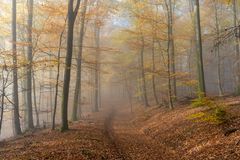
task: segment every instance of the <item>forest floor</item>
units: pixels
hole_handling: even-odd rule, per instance
[[[43,130],[33,133],[29,133],[11,140],[7,140],[0,143],[0,160],[36,160],[40,159],[73,160],[167,160],[197,160],[201,159],[228,160],[240,160],[240,97],[234,98],[227,98],[222,101],[228,105],[227,111],[230,116],[229,122],[222,125],[218,125],[205,122],[195,122],[187,117],[193,114],[203,110],[203,108],[193,108],[186,104],[180,104],[172,111],[165,108],[151,107],[147,109],[135,106],[134,114],[130,112],[126,107],[116,108],[111,108],[100,113],[96,113],[84,120],[70,124],[70,130],[66,132],[62,133],[58,131]]]

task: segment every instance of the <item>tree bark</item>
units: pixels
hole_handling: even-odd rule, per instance
[[[240,94],[240,72],[239,74],[240,68],[240,63],[238,62],[240,58],[240,54],[239,41],[239,37],[236,37],[235,41],[236,45],[235,46],[236,62],[237,63],[235,71],[236,75],[235,73],[236,85],[236,93],[239,94]],[[238,20],[237,13],[238,15],[237,5],[237,3],[238,5],[237,0],[233,0],[233,17],[234,15],[233,20],[234,26],[236,29],[237,31],[238,24]]]
[[[174,42],[173,27],[173,7],[172,0],[169,0],[168,19],[168,25],[170,40],[170,47],[169,49],[170,55],[171,77],[172,93],[174,97],[175,100],[177,97],[176,75],[175,62],[175,46]]]
[[[4,105],[5,101],[4,103],[5,93],[5,81],[3,76],[2,83],[2,88],[1,103],[1,110],[0,125],[0,134],[2,130],[3,118],[3,117],[4,113],[3,115],[4,111]],[[2,76],[4,73],[4,71],[2,71]]]
[[[195,0],[195,4],[194,11],[195,15],[196,31],[196,39],[197,57],[197,65],[198,71],[199,89],[199,96],[202,97],[202,96],[205,97],[206,95],[205,81],[204,72],[203,60],[202,43],[201,30],[200,13],[200,9],[199,0]]]
[[[215,50],[217,57],[217,76],[218,88],[219,96],[223,96],[223,90],[221,76],[221,63],[220,50],[218,45],[217,48]],[[215,21],[217,36],[217,38],[220,38],[220,31],[219,18],[217,4],[216,0],[214,0],[214,4],[215,16]]]
[[[171,110],[172,109],[174,108],[173,103],[172,91],[171,78],[171,66],[170,51],[169,53],[170,47],[170,42],[171,44],[170,39],[170,35],[168,31],[168,40],[167,55],[167,69],[168,85],[168,106]]]
[[[141,73],[142,85],[143,91],[144,105],[145,107],[149,107],[150,106],[148,101],[147,92],[146,81],[145,74],[144,59],[144,55],[145,43],[144,38],[145,37],[141,36],[141,46],[140,57]]]
[[[155,72],[156,68],[155,61],[155,40],[153,37],[153,41],[152,44],[153,42],[152,47],[152,72],[153,70],[152,79],[152,83],[153,93],[155,100],[156,104],[159,105],[159,102],[156,90],[156,79]]]
[[[61,52],[62,42],[63,36],[66,26],[67,16],[65,19],[64,27],[60,35],[59,42],[58,50],[57,61],[57,71],[56,82],[55,89],[54,104],[53,112],[52,123],[52,130],[55,130],[55,126],[56,114],[57,109],[58,95],[59,80],[60,74],[60,60]]]
[[[28,118],[28,126],[27,124],[28,129],[33,129],[34,127],[33,119],[32,102],[32,61],[33,57],[32,53],[33,49],[32,42],[32,34],[33,16],[33,7],[34,3],[33,0],[29,0],[28,3],[28,17],[27,34],[27,41],[28,45],[27,50],[27,58],[28,62],[27,71],[26,88],[27,96],[27,106],[28,112],[27,110]]]
[[[36,126],[39,127],[40,126],[39,115],[37,103],[36,87],[35,75],[34,73],[32,76],[33,80],[32,78],[33,82],[33,91],[34,103],[36,118]]]
[[[74,121],[78,120],[77,113],[79,113],[79,117],[80,119],[81,117],[81,91],[82,85],[81,81],[82,73],[82,60],[83,46],[84,36],[85,20],[85,16],[87,8],[87,4],[88,0],[84,0],[83,3],[83,8],[81,14],[81,19],[80,23],[81,23],[80,29],[79,44],[79,48],[77,60],[77,73],[76,78],[77,76],[75,88],[74,100],[72,116],[72,120]],[[79,112],[78,111],[79,109]]]
[[[16,5],[16,0],[13,0],[12,3],[12,43],[13,61],[13,94],[14,112],[14,133],[18,135],[22,133],[20,124],[19,111],[19,104],[18,87],[18,76],[17,59],[17,45],[16,47],[17,40],[16,23],[16,10],[17,12]]]
[[[100,111],[99,110],[99,83],[100,67],[99,61],[100,53],[100,25],[99,27],[96,21],[95,28],[95,33],[94,38],[95,36],[96,53],[95,72],[95,94],[94,107],[93,111],[96,112]]]
[[[73,39],[74,25],[77,14],[79,9],[80,3],[81,0],[77,0],[77,3],[75,8],[74,10],[73,3],[74,5],[74,0],[69,0],[68,5],[68,24],[67,43],[67,50],[65,62],[64,82],[63,87],[62,106],[62,122],[61,131],[65,131],[68,130],[68,108],[69,90],[70,84],[71,70],[73,46]]]

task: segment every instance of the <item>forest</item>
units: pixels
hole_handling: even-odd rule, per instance
[[[0,0],[0,160],[180,160],[240,160],[240,0],[60,0]]]

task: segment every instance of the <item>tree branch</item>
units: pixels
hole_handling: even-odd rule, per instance
[[[81,0],[77,0],[77,3],[75,8],[73,12],[74,16],[74,19],[76,19],[78,13],[79,7],[80,9],[80,4]]]

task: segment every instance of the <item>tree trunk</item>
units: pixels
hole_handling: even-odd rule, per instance
[[[36,87],[35,78],[35,74],[33,74],[32,76],[33,80],[32,78],[33,82],[33,91],[34,103],[36,118],[36,126],[39,127],[40,126],[39,115],[37,103]]]
[[[198,70],[199,88],[199,96],[202,97],[202,96],[205,97],[206,95],[205,81],[204,72],[203,60],[202,49],[201,25],[200,16],[200,9],[199,0],[195,0],[195,4],[194,11],[196,18],[195,16],[196,30],[196,39],[197,57],[197,66]]]
[[[26,88],[27,96],[27,106],[28,112],[27,110],[28,118],[28,126],[27,124],[28,129],[33,129],[34,127],[33,119],[32,106],[32,59],[33,57],[32,52],[33,48],[32,43],[32,33],[33,15],[33,0],[29,0],[28,3],[28,17],[27,34],[27,41],[28,45],[27,50],[27,58],[28,62],[27,71]]]
[[[174,79],[175,73],[173,73],[175,69],[174,58],[174,46],[173,35],[173,31],[172,24],[173,26],[172,8],[172,1],[170,0],[165,0],[165,2],[167,13],[168,32],[167,50],[167,67],[168,89],[168,105],[170,109],[173,109],[173,98],[174,90],[176,89],[174,86]],[[174,76],[172,76],[173,74]]]
[[[168,105],[170,109],[173,109],[174,108],[173,103],[172,91],[171,78],[171,61],[170,54],[169,49],[170,51],[170,47],[171,41],[170,43],[171,39],[170,41],[170,35],[168,31],[168,40],[167,55],[167,67],[168,83]]]
[[[218,84],[218,88],[219,96],[223,96],[223,91],[221,77],[221,63],[220,50],[218,45],[217,48],[215,50],[217,57],[217,75],[218,81],[217,79]],[[220,38],[220,34],[219,36],[220,33],[219,18],[217,4],[216,0],[214,0],[214,4],[215,16],[215,21],[217,36],[217,38]]]
[[[177,94],[176,77],[175,60],[175,46],[174,42],[173,27],[173,11],[172,0],[169,0],[169,9],[168,14],[169,12],[168,21],[168,25],[170,40],[170,47],[169,49],[170,55],[171,77],[172,93],[174,97],[175,100],[177,98]]]
[[[148,99],[147,94],[146,80],[145,75],[144,59],[144,55],[145,43],[144,38],[145,37],[141,36],[141,46],[140,57],[141,73],[142,85],[143,95],[144,101],[144,105],[145,107],[149,107]]]
[[[49,101],[50,111],[50,120],[51,118],[50,122],[52,123],[53,111],[53,89],[52,85],[53,87],[52,82],[52,76],[53,72],[52,67],[50,67],[49,76],[50,81],[49,84],[50,88],[49,95],[50,93],[49,97],[50,96],[49,100],[50,102]]]
[[[69,92],[70,82],[71,70],[73,46],[73,39],[74,25],[75,21],[78,11],[80,4],[80,0],[78,0],[76,5],[75,9],[73,8],[74,0],[69,0],[68,5],[68,24],[67,43],[67,50],[65,62],[64,82],[63,87],[62,106],[62,122],[61,131],[65,131],[68,130],[68,106]]]
[[[235,41],[236,45],[235,47],[236,61],[237,65],[236,66],[235,72],[236,86],[236,93],[239,94],[240,94],[240,72],[239,74],[240,69],[240,65],[239,61],[240,55],[239,40],[239,37],[236,37]],[[237,31],[238,24],[238,20],[237,13],[238,15],[237,6],[238,5],[237,0],[233,0],[233,10],[234,18],[233,16],[234,20],[233,18],[234,27],[236,28]]]
[[[66,26],[67,16],[65,19],[64,28],[61,33],[60,35],[59,42],[58,50],[57,61],[57,71],[56,82],[55,89],[54,104],[53,112],[52,123],[52,130],[55,130],[55,126],[56,114],[57,109],[58,95],[59,80],[60,74],[60,60],[61,52],[62,42],[63,36]]]
[[[81,81],[82,73],[82,60],[83,46],[84,36],[85,20],[85,16],[87,8],[87,4],[88,0],[84,0],[83,5],[83,7],[81,15],[81,21],[79,41],[79,48],[77,60],[77,70],[75,90],[74,99],[73,109],[72,116],[72,120],[75,121],[78,119],[77,117],[77,113],[79,113],[79,118],[82,118],[81,117],[81,91],[82,85]],[[79,112],[77,112],[78,110],[79,108]]]
[[[18,88],[18,77],[17,60],[17,48],[16,44],[17,40],[16,34],[16,0],[13,0],[12,3],[12,43],[13,61],[13,94],[14,112],[14,133],[18,135],[22,133],[21,130],[19,114],[19,105]]]
[[[157,105],[159,105],[159,102],[158,97],[156,91],[156,79],[155,72],[156,68],[155,63],[155,40],[153,37],[153,41],[152,44],[153,42],[152,47],[152,72],[153,70],[152,79],[152,85],[154,97]]]
[[[188,1],[189,3],[189,11],[192,23],[193,29],[193,34],[191,39],[190,40],[190,45],[191,47],[188,60],[189,66],[188,65],[189,69],[189,78],[192,79],[195,77],[194,74],[196,72],[190,72],[193,71],[193,67],[196,67],[192,65],[191,66],[191,61],[193,61],[197,58],[194,56],[198,55],[194,53],[198,52],[196,50],[196,26],[195,19],[196,19],[194,11],[194,0],[190,0]],[[195,91],[195,87],[191,87],[189,88],[190,92],[190,95],[193,96],[194,96],[193,94]],[[194,62],[193,63],[194,65]]]
[[[3,120],[4,106],[5,91],[5,81],[3,76],[2,84],[2,88],[1,103],[1,110],[0,125],[0,133],[1,135]],[[4,74],[3,71],[2,74]]]
[[[100,25],[99,27],[96,21],[95,28],[95,33],[94,37],[95,36],[96,52],[95,72],[95,103],[93,111],[96,112],[100,111],[99,110],[99,79],[100,67],[99,63],[100,51]]]

